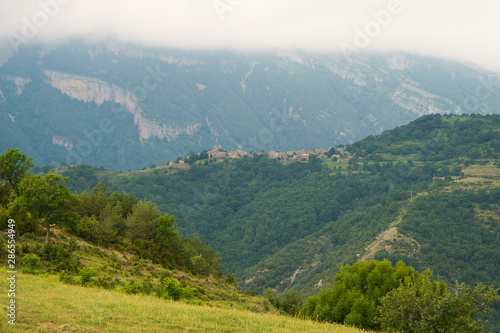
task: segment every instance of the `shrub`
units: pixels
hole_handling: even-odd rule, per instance
[[[59,273],[59,280],[64,283],[70,284],[74,284],[75,282],[73,276],[70,275],[64,270]]]
[[[85,268],[80,270],[80,285],[85,286],[89,285],[92,281],[92,277],[94,274],[93,268],[89,267]]]
[[[6,240],[0,235],[0,257],[3,258],[7,258],[8,252],[8,244]]]
[[[69,247],[70,251],[74,251],[78,249],[79,247],[77,242],[75,238],[73,237],[71,237],[69,241]]]
[[[95,244],[99,244],[102,243],[102,229],[99,223],[94,216],[90,217],[84,216],[81,220],[79,227],[79,236],[88,241]]]
[[[194,289],[187,287],[183,287],[181,283],[175,279],[170,277],[166,277],[162,282],[162,286],[163,292],[161,297],[165,299],[172,299],[176,301],[180,300],[182,298],[190,298],[195,296],[196,292]]]
[[[237,285],[236,280],[234,274],[230,273],[228,273],[225,278],[225,280],[226,284],[233,285]]]
[[[23,273],[34,274],[38,274],[38,273],[35,269],[35,268],[38,264],[40,259],[40,257],[35,254],[28,254],[24,256],[22,260],[22,264],[27,268],[23,269]]]

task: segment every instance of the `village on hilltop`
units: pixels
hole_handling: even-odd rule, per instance
[[[267,152],[262,151],[251,153],[241,150],[231,151],[219,150],[218,146],[214,145],[212,149],[208,151],[204,151],[200,153],[196,154],[196,160],[211,159],[242,158],[246,156],[259,155],[263,155],[269,158],[277,159],[282,162],[288,162],[304,160],[309,160],[310,155],[313,155],[319,158],[329,159],[333,159],[340,162],[347,161],[350,157],[344,147],[338,147],[328,150],[323,148],[310,150],[304,149],[296,151],[279,152],[274,150]],[[170,166],[176,163],[182,164],[189,163],[190,157],[186,157],[183,161],[180,157],[177,161],[169,161]]]

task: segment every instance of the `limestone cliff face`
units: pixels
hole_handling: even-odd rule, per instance
[[[397,79],[400,81],[400,85],[391,93],[390,98],[394,104],[402,108],[410,111],[419,116],[438,113],[452,113],[461,114],[462,110],[459,105],[444,97],[433,94],[427,91],[417,82],[411,80],[405,73],[405,71],[413,68],[416,64],[406,56],[397,54],[384,57],[387,64],[371,68],[370,64],[357,61],[349,62],[338,61],[326,62],[325,65],[331,72],[338,75],[349,84],[354,86],[365,87],[371,82],[375,81],[375,85],[371,86],[380,91],[385,91],[387,88],[386,81]]]
[[[400,87],[396,90],[392,96],[393,102],[399,106],[415,113],[419,116],[428,115],[428,114],[447,113],[451,108],[455,114],[462,114],[462,109],[456,105],[449,99],[432,94],[416,86],[417,83],[411,82],[412,83],[402,82]],[[446,109],[442,109],[437,105],[442,105],[446,106]]]
[[[30,83],[31,82],[31,78],[25,78],[16,76],[12,76],[6,75],[8,76],[4,76],[4,78],[13,83],[16,87],[16,94],[18,95],[22,95],[25,85]],[[3,94],[2,92],[2,96],[5,101],[5,99],[3,96]]]
[[[159,123],[143,118],[141,109],[137,103],[137,98],[128,90],[107,82],[94,78],[48,70],[42,71],[47,77],[50,84],[64,94],[83,102],[94,102],[98,105],[102,105],[105,102],[114,102],[123,106],[134,116],[134,124],[138,127],[139,137],[141,141],[154,137],[172,139],[181,134],[185,134],[192,135],[201,127],[201,123],[192,124],[184,128],[175,127]]]
[[[63,137],[54,135],[52,138],[52,144],[61,146],[66,148],[67,149],[73,149],[73,143],[71,142],[67,139]]]
[[[367,85],[366,80],[365,82],[366,75],[358,71],[354,71],[348,67],[340,65],[341,64],[335,63],[327,63],[325,66],[331,71],[336,74],[342,77],[342,79],[349,81],[351,81],[356,85],[361,87]]]

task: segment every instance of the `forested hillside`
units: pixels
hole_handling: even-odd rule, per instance
[[[472,285],[483,283],[499,287],[500,243],[500,170],[499,166],[500,116],[434,116],[421,118],[409,124],[346,146],[340,146],[319,157],[314,155],[288,163],[256,153],[239,159],[220,158],[199,160],[191,164],[177,164],[130,172],[117,172],[89,166],[69,166],[51,170],[70,178],[68,187],[77,193],[75,223],[64,226],[86,240],[96,244],[108,244],[171,268],[183,268],[200,275],[220,274],[219,253],[224,266],[223,273],[233,272],[241,288],[261,292],[271,287],[293,306],[282,311],[293,314],[302,297],[314,295],[332,283],[335,275],[342,266],[362,260],[389,258],[393,263],[400,260],[420,271],[431,269],[439,279],[452,288],[456,280]],[[13,187],[3,186],[3,199],[6,203],[10,192],[17,190],[19,199],[37,189],[37,184],[59,179],[50,175],[29,177],[29,181],[12,178]],[[498,304],[489,315],[489,330],[498,331]],[[24,232],[39,232],[33,216],[16,216],[27,221]],[[24,201],[17,199],[9,204],[10,212],[23,212]],[[60,260],[60,268],[78,271],[73,262]],[[266,298],[278,307],[283,305],[267,292]],[[173,228],[173,219],[180,235],[196,238],[181,238]],[[230,273],[225,280],[232,284],[233,278]]]
[[[259,155],[238,159],[200,161],[191,166],[167,166],[143,171],[117,173],[83,166],[66,168],[60,172],[72,179],[72,189],[81,191],[99,181],[113,189],[147,198],[158,204],[160,210],[172,212],[177,218],[178,231],[183,235],[196,236],[220,253],[225,269],[234,273],[243,288],[254,288],[259,291],[271,286],[279,291],[296,290],[306,295],[313,295],[323,286],[328,285],[340,266],[364,258],[403,260],[421,270],[429,268],[450,284],[457,280],[469,283],[485,282],[500,286],[497,271],[500,266],[499,199],[500,116],[442,116],[434,115],[420,118],[411,123],[344,147],[349,158],[320,159],[312,156],[306,161],[285,164]]]
[[[255,304],[256,299],[247,298],[238,291],[233,274],[222,275],[220,257],[208,246],[195,237],[180,237],[175,229],[175,216],[162,214],[153,202],[146,200],[139,200],[130,194],[125,195],[110,191],[102,184],[98,184],[89,192],[74,195],[64,186],[68,184],[68,179],[55,174],[33,175],[28,172],[33,166],[32,159],[12,147],[0,156],[0,196],[0,254],[11,271],[35,275],[42,274],[57,274],[60,281],[65,283],[97,287],[132,294],[154,295],[162,299],[179,300],[199,305],[209,304],[229,307],[231,301],[238,302],[240,308],[257,310],[259,306]]]

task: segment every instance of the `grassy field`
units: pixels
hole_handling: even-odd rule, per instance
[[[132,295],[99,289],[67,285],[59,282],[55,276],[37,276],[18,274],[16,284],[16,325],[15,329],[9,324],[5,306],[8,302],[7,294],[8,290],[5,267],[0,272],[0,280],[2,311],[0,326],[0,332],[16,332],[20,331],[35,332],[184,332],[324,332],[349,333],[367,332],[339,325],[312,322],[289,317],[269,314],[257,314],[253,312],[197,306],[176,302],[162,300],[156,297]]]
[[[489,163],[483,165],[479,164],[472,165],[464,169],[463,171],[466,176],[488,177],[494,179],[499,179],[500,177],[500,168],[496,166],[493,162],[489,162]]]

